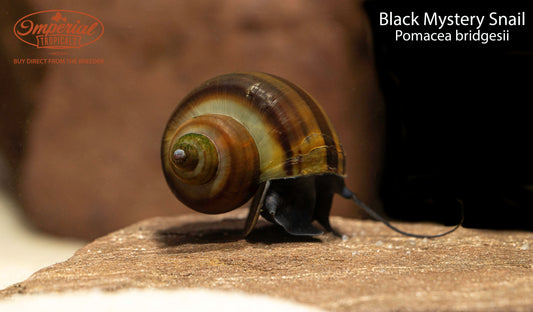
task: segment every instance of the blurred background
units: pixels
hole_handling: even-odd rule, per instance
[[[151,216],[174,215],[194,212],[181,204],[170,192],[162,175],[159,152],[163,129],[174,108],[185,95],[202,82],[216,75],[237,71],[263,71],[284,77],[306,89],[324,106],[338,132],[348,157],[348,184],[373,206],[379,207],[378,186],[383,154],[385,115],[384,104],[375,70],[370,24],[360,2],[342,1],[336,3],[300,1],[160,1],[156,4],[143,1],[76,2],[56,1],[11,2],[4,10],[2,33],[2,54],[4,61],[1,121],[2,179],[4,189],[14,196],[30,223],[39,230],[61,236],[91,239]],[[51,51],[22,44],[12,33],[12,28],[18,19],[29,13],[52,8],[66,8],[91,14],[102,21],[105,31],[102,39],[84,48],[65,50],[67,57],[91,57],[104,59],[104,65],[13,65],[12,58],[34,55],[47,58]],[[360,216],[353,204],[336,198],[335,214]]]
[[[530,109],[533,104],[531,74],[533,69],[530,26],[513,34],[512,43],[487,46],[478,45],[398,44],[386,29],[377,26],[378,12],[390,10],[428,9],[413,2],[394,4],[383,1],[284,1],[279,0],[185,1],[31,1],[3,2],[0,23],[1,88],[0,97],[0,186],[8,204],[1,205],[18,216],[4,220],[25,223],[31,230],[60,237],[90,240],[148,217],[194,213],[176,200],[165,183],[160,166],[159,151],[162,131],[176,104],[194,87],[213,76],[233,71],[263,71],[286,78],[307,90],[322,104],[338,133],[346,153],[348,174],[347,185],[373,207],[396,219],[418,221],[426,220],[455,225],[459,220],[458,198],[465,204],[465,226],[492,228],[532,228],[528,213],[533,203],[533,177],[531,139],[533,132]],[[66,50],[64,58],[90,57],[104,59],[104,65],[14,65],[13,58],[58,57],[49,50],[26,46],[13,35],[13,24],[28,13],[49,9],[68,9],[88,13],[101,20],[106,30],[101,40],[83,48]],[[352,203],[336,197],[332,214],[353,217],[365,217]],[[509,5],[514,13],[522,4]]]

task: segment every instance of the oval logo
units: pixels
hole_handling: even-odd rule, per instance
[[[64,49],[79,48],[90,44],[98,40],[103,35],[104,29],[102,22],[93,16],[82,12],[67,10],[46,10],[28,14],[17,21],[14,27],[14,33],[17,38],[23,42],[38,48],[59,49]]]

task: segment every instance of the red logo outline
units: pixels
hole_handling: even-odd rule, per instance
[[[93,43],[101,38],[104,32],[104,25],[99,19],[89,14],[78,11],[70,10],[44,10],[29,14],[19,19],[15,24],[13,30],[16,37],[21,41],[27,44],[38,48],[59,49],[65,49],[80,48]],[[46,31],[48,25],[55,25],[54,31],[59,31],[60,26],[66,26],[61,29],[67,28],[67,33],[72,27],[72,33],[63,34],[61,33],[41,34],[40,32],[43,28],[41,23],[36,25],[39,26],[39,33],[35,35],[35,30],[33,30],[33,22],[30,20],[32,27],[27,33],[36,39],[37,43],[32,43],[22,38],[17,31],[17,26],[28,19],[27,18],[31,16],[51,12],[56,12],[56,15],[50,19],[58,22],[62,20],[66,24],[66,18],[61,18],[60,12],[65,12],[83,15],[95,21],[101,28],[100,34],[94,39],[88,42],[81,44],[82,35],[88,35],[86,34],[80,34],[78,29],[78,33],[75,33],[76,26],[87,26],[85,25],[61,24],[44,24],[44,30]],[[39,46],[39,42],[44,38],[48,39],[49,36],[55,44]],[[61,41],[62,38],[65,41]]]

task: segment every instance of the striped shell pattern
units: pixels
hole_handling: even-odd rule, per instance
[[[178,198],[191,208],[206,213],[220,213],[232,210],[242,205],[253,196],[259,184],[268,180],[285,179],[311,175],[332,174],[344,176],[345,172],[344,154],[336,133],[320,105],[305,91],[284,79],[264,73],[233,73],[216,77],[207,81],[188,94],[175,109],[164,131],[161,153],[163,170],[168,184]]]

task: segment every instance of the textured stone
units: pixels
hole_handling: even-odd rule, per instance
[[[530,311],[533,307],[533,265],[531,245],[533,236],[531,232],[474,230],[462,228],[450,235],[437,239],[417,239],[401,236],[377,222],[345,219],[337,217],[332,219],[333,226],[349,237],[342,239],[329,234],[313,239],[288,236],[278,228],[261,222],[249,238],[241,238],[244,210],[224,216],[191,215],[169,218],[153,218],[133,225],[98,239],[79,250],[69,260],[40,270],[26,280],[0,291],[0,298],[55,292],[69,292],[96,288],[108,291],[136,288],[163,289],[202,288],[221,290],[238,290],[254,294],[265,294],[333,311]],[[418,233],[436,233],[444,230],[440,225],[399,223],[402,229]]]

